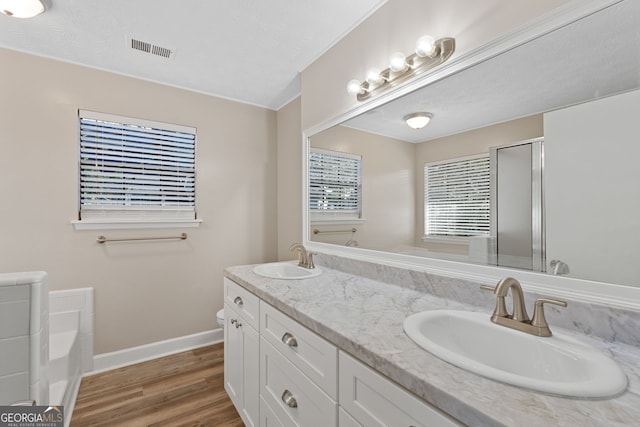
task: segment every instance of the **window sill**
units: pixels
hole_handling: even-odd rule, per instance
[[[101,230],[124,229],[137,229],[170,228],[198,228],[203,221],[201,219],[191,220],[140,220],[136,221],[128,220],[75,220],[71,221],[75,230]]]

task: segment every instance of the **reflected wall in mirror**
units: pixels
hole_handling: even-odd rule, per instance
[[[529,212],[532,220],[539,220],[544,232],[538,245],[542,252],[542,267],[529,269],[584,279],[640,287],[640,269],[635,261],[635,241],[640,235],[640,172],[636,160],[640,154],[640,144],[635,143],[640,127],[634,114],[640,107],[640,35],[635,29],[640,21],[640,2],[624,1],[552,32],[310,137],[309,146],[362,156],[361,217],[345,221],[322,221],[310,214],[309,237],[314,241],[420,256],[474,263],[501,264],[493,255],[497,253],[497,229],[494,221],[486,239],[452,236],[428,236],[425,232],[424,165],[474,155],[488,155],[491,147],[507,145],[537,137],[544,137],[543,209],[539,213]],[[432,122],[422,130],[409,129],[401,118],[415,111],[428,111],[434,114]],[[494,200],[490,214],[496,213]]]

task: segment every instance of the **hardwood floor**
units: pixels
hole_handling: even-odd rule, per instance
[[[227,426],[231,427],[244,425],[224,389],[223,359],[224,353],[223,344],[220,343],[83,378],[71,422],[71,427],[95,426]]]

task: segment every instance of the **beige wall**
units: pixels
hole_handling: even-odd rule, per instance
[[[302,243],[302,160],[302,140],[300,98],[298,97],[277,112],[278,135],[277,142],[278,146],[277,155],[278,170],[277,174],[278,220],[278,260],[288,260],[294,258],[288,248],[294,243]]]
[[[439,161],[489,152],[489,148],[508,144],[543,136],[543,115],[532,116],[474,130],[417,144],[415,161],[416,175],[416,201],[422,201],[424,196],[424,164]],[[416,202],[416,228],[417,232],[415,244],[429,249],[433,251],[461,254],[468,254],[468,245],[456,245],[433,243],[423,243],[421,238],[424,234],[424,203]]]
[[[540,0],[534,1],[488,0],[480,2],[465,0],[390,0],[306,69],[302,72],[302,128],[307,129],[332,118],[359,105],[354,96],[346,93],[346,83],[352,79],[363,80],[370,67],[386,68],[391,53],[398,51],[408,54],[414,49],[415,41],[426,32],[435,37],[454,37],[456,41],[456,51],[453,58],[467,53],[568,1],[566,0]]]
[[[0,107],[0,172],[1,218],[0,272],[43,270],[48,271],[50,289],[55,290],[89,286],[95,288],[95,350],[97,354],[217,328],[215,312],[222,307],[222,274],[226,266],[275,260],[277,252],[276,187],[276,112],[91,69],[1,49],[0,92],[2,96]],[[197,229],[75,231],[70,222],[77,217],[78,195],[78,136],[77,113],[78,108],[197,127],[197,180],[198,216],[205,222]],[[99,233],[114,237],[172,235],[184,231],[190,235],[187,241],[97,244],[95,240]]]
[[[341,152],[362,155],[362,206],[365,223],[352,225],[339,224],[323,225],[312,225],[310,230],[342,230],[354,227],[358,230],[354,235],[350,233],[314,235],[310,232],[311,240],[343,245],[350,239],[355,239],[362,247],[378,250],[391,250],[399,246],[412,244],[414,239],[415,209],[414,205],[415,145],[410,143],[341,126],[336,126],[311,137],[311,146]]]

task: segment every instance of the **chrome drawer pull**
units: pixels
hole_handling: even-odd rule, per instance
[[[290,391],[285,389],[285,390],[282,395],[282,400],[285,404],[291,408],[297,408],[297,401],[293,395]]]
[[[244,306],[243,305],[243,301],[241,297],[239,296],[238,296],[234,299],[234,303],[240,307]]]
[[[297,347],[297,341],[295,337],[290,333],[286,332],[281,339],[284,344],[290,347]]]

